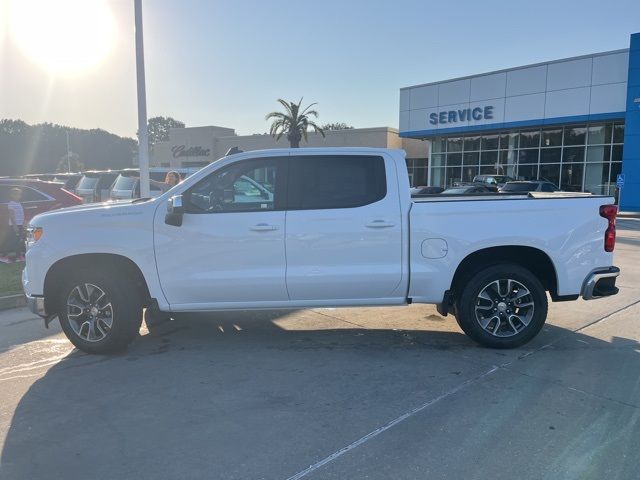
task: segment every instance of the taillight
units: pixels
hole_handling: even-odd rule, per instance
[[[599,210],[600,216],[606,218],[608,221],[608,226],[605,232],[604,239],[604,248],[606,252],[613,252],[615,246],[616,236],[616,217],[618,209],[616,205],[602,205]]]
[[[66,195],[78,203],[82,203],[82,198],[79,196],[63,188],[64,189],[61,189]]]

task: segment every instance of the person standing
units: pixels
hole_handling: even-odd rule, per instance
[[[18,261],[24,260],[24,210],[20,202],[22,195],[22,190],[16,187],[10,190],[10,200],[7,205],[10,216],[10,223],[16,238],[16,256]]]

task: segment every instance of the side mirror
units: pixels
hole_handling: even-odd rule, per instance
[[[177,227],[181,226],[183,222],[183,218],[184,210],[182,200],[182,195],[175,195],[168,200],[167,205],[167,212],[165,218],[165,223],[168,225],[177,226]]]

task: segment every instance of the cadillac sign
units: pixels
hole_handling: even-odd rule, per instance
[[[210,149],[206,148],[206,149],[199,146],[189,147],[187,149],[186,145],[174,145],[171,149],[174,158],[185,157],[206,157],[210,155]]]

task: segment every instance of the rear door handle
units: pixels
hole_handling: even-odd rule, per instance
[[[389,228],[395,226],[395,224],[391,222],[388,222],[384,220],[378,219],[379,220],[374,220],[366,224],[365,226],[369,228]]]
[[[272,225],[264,223],[260,223],[250,227],[250,230],[258,232],[269,231],[274,231],[279,229],[279,227],[275,225]]]

